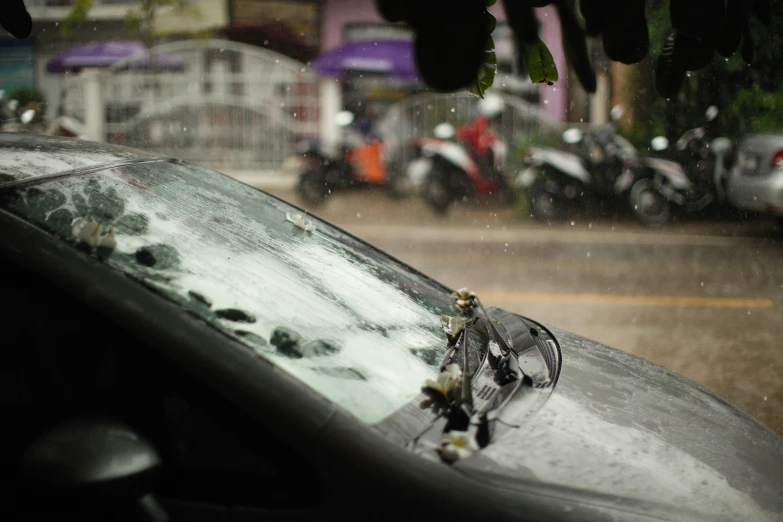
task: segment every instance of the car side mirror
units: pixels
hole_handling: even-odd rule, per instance
[[[610,111],[610,118],[614,121],[618,121],[622,118],[626,111],[624,106],[619,104],[612,107]]]
[[[669,142],[667,138],[663,136],[656,136],[651,141],[651,148],[655,151],[659,152],[665,150],[669,147]]]
[[[436,138],[446,140],[451,139],[455,134],[455,128],[449,123],[445,122],[437,125],[434,129],[433,133]]]
[[[23,112],[20,117],[21,122],[25,124],[28,124],[32,122],[36,115],[36,111],[33,109],[28,109]]]
[[[579,143],[584,139],[584,133],[580,129],[576,128],[569,128],[563,132],[562,136],[562,140],[566,143],[571,145]]]
[[[707,122],[711,122],[717,117],[719,113],[719,109],[716,106],[712,105],[706,109],[705,114],[705,118]]]
[[[347,110],[344,110],[337,113],[334,117],[334,122],[337,126],[342,127],[346,127],[352,124],[355,118],[355,116],[352,112]]]
[[[47,510],[58,512],[72,510],[132,514],[139,520],[165,522],[169,518],[151,494],[161,471],[161,459],[153,447],[143,438],[126,425],[112,420],[92,418],[79,418],[57,425],[38,438],[22,456],[19,462],[17,483],[22,498],[29,499],[30,511]]]

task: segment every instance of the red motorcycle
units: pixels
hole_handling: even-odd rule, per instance
[[[406,191],[420,193],[428,204],[438,213],[445,213],[453,201],[479,195],[498,195],[505,201],[512,200],[512,193],[503,173],[507,150],[504,141],[489,127],[490,119],[498,115],[502,109],[502,99],[487,97],[480,104],[481,115],[468,125],[456,129],[448,123],[441,123],[434,130],[434,136],[423,136],[414,140],[415,157],[407,167],[404,182],[408,184]]]

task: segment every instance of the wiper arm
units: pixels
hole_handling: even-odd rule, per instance
[[[464,409],[469,413],[472,413],[473,409],[473,398],[471,385],[472,375],[468,375],[468,335],[472,326],[471,324],[468,324],[463,331],[462,336],[463,366],[463,372],[464,376],[462,380],[462,386],[460,400],[460,407]]]

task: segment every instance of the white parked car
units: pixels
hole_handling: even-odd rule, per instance
[[[728,201],[737,208],[776,216],[783,225],[783,135],[767,134],[758,134],[745,137],[739,144],[736,159],[726,182],[726,193]]]

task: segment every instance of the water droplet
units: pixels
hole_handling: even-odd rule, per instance
[[[701,287],[704,287],[704,283],[703,280],[700,284]]]
[[[570,223],[571,226],[574,226],[575,224],[574,220],[573,222],[572,220]]]
[[[357,219],[361,219],[362,215],[361,217],[361,213],[357,213],[356,216]]]

